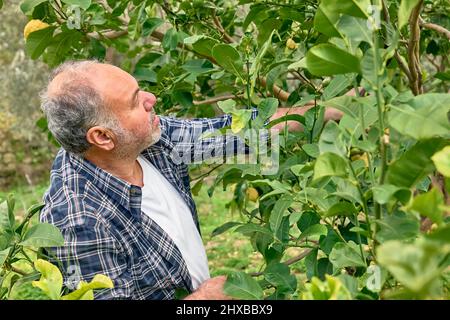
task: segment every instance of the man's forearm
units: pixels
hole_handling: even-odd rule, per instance
[[[271,121],[282,117],[288,115],[294,114],[303,115],[310,109],[315,106],[313,103],[304,105],[303,107],[291,108],[278,108],[274,115],[270,119]],[[286,124],[289,131],[303,131],[303,125],[296,121],[287,121],[287,124],[283,122],[273,126],[272,129],[279,130],[284,130]],[[324,117],[326,121],[335,120],[339,120],[342,116],[342,112],[334,108],[326,108]]]
[[[303,116],[308,110],[314,107],[314,103],[311,102],[301,107],[288,108],[282,107],[283,108],[278,108],[274,115],[269,119],[272,121],[287,115],[295,114]],[[336,109],[328,106],[325,110],[324,120],[327,121],[333,120],[336,121],[342,117],[343,113]],[[303,131],[303,125],[296,121],[287,121],[288,131]],[[282,122],[272,127],[272,129],[280,130],[284,130],[286,123]],[[351,96],[355,96],[355,90],[351,88],[345,95]],[[361,87],[360,91],[363,89]]]

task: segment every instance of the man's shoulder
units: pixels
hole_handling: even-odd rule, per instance
[[[58,153],[54,160],[50,175],[50,185],[43,198],[44,206],[40,214],[40,221],[50,223],[62,229],[83,225],[97,218],[95,212],[92,208],[86,201],[86,197],[89,192],[89,180],[77,171],[70,160],[70,155],[62,149]]]

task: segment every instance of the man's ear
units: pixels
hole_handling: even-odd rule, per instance
[[[110,151],[116,146],[117,140],[114,134],[109,130],[103,127],[99,126],[94,126],[87,131],[86,137],[87,141],[94,146],[105,151]]]

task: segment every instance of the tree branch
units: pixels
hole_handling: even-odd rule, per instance
[[[107,2],[107,0],[98,0],[97,2],[109,13],[111,14],[113,11],[113,10],[109,5]],[[124,17],[121,16],[117,17],[124,25],[128,25],[130,20],[130,19],[127,12],[126,14],[124,10]]]
[[[214,12],[213,21],[215,25],[219,31],[223,36],[225,40],[229,43],[233,43],[236,41],[226,32],[217,16],[216,16]]]
[[[229,94],[227,95],[219,96],[208,99],[203,100],[199,101],[195,101],[194,99],[193,104],[195,105],[199,105],[212,104],[217,102],[226,100],[231,99],[233,99],[237,97],[241,97],[245,96],[243,94],[237,95]]]
[[[120,31],[110,30],[112,31],[100,32],[93,32],[86,34],[90,37],[99,40],[103,38],[111,39],[115,39],[127,34],[129,32],[126,30],[118,30]],[[285,91],[281,88],[274,84],[273,86],[274,97],[278,98],[279,100],[284,102],[288,100],[290,93]],[[224,37],[227,41],[234,42],[233,38],[226,34],[217,17],[214,17],[215,23],[219,23],[220,26],[219,30],[223,33]],[[151,36],[161,42],[165,34],[161,32],[156,30],[152,32]],[[216,60],[213,57],[201,55],[202,54],[194,53],[205,58],[211,61],[212,63],[217,64]],[[263,77],[259,77],[259,80],[262,86],[266,87],[266,79]],[[186,49],[191,51],[193,50],[181,44],[179,44],[178,47]],[[198,105],[202,104],[213,103],[217,101],[209,102],[205,102],[209,100],[205,100],[204,102],[198,102]],[[128,27],[128,22],[120,20],[124,23],[124,27]]]
[[[297,262],[308,256],[312,249],[307,249],[297,256],[287,260],[284,262],[282,262],[288,266]],[[263,272],[253,272],[255,273],[250,273],[250,276],[255,277],[260,276],[264,274]]]
[[[288,100],[290,93],[286,91],[285,91],[276,85],[274,84],[272,88],[274,95],[276,98],[284,102]],[[265,87],[267,83],[265,78],[263,77],[258,77],[259,81],[262,86]]]
[[[410,71],[408,68],[407,63],[406,65],[402,58],[397,49],[395,49],[394,53],[394,57],[396,60],[400,68],[405,74],[410,82],[412,82],[412,79]],[[385,0],[382,0],[382,5],[383,13],[385,21],[389,24],[391,23],[390,18],[390,16]]]
[[[418,95],[423,92],[422,83],[422,78],[420,64],[420,55],[419,50],[420,36],[419,17],[421,9],[423,4],[423,0],[420,0],[416,7],[415,6],[410,17],[409,23],[410,29],[410,35],[408,47],[408,63],[412,81],[410,85],[414,95]]]
[[[443,27],[439,25],[432,23],[427,23],[425,22],[421,19],[419,19],[419,25],[424,28],[428,29],[433,30],[444,35],[445,36],[450,40],[450,31]]]

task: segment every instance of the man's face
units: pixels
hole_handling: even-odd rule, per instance
[[[156,102],[156,97],[151,93],[140,90],[137,81],[128,73],[114,66],[103,64],[97,64],[91,70],[93,80],[103,98],[118,120],[122,129],[121,132],[115,132],[118,138],[118,150],[122,153],[126,153],[135,151],[140,152],[159,140],[161,132],[159,124],[159,118],[155,113],[153,108]]]

